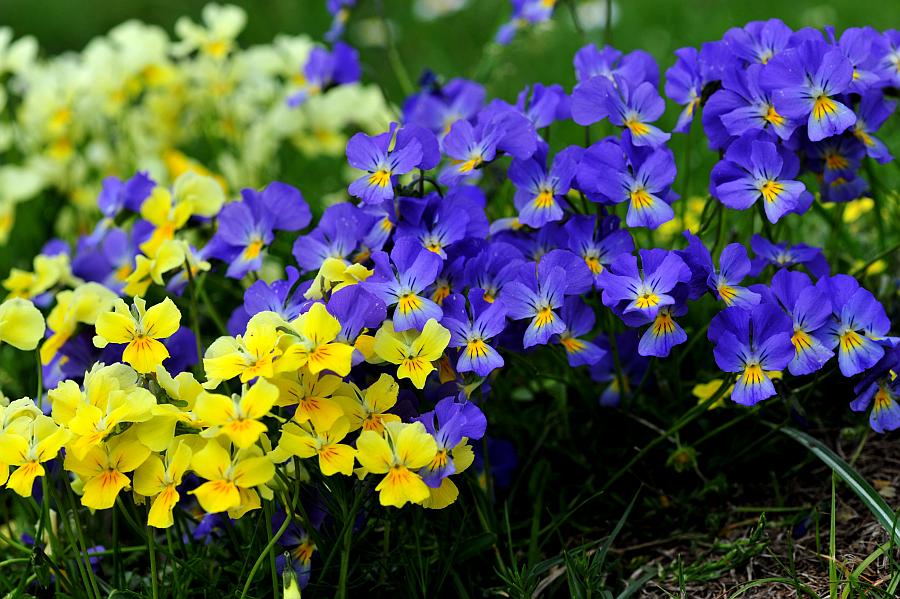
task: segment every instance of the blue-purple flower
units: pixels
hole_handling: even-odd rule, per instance
[[[451,332],[449,347],[460,348],[460,354],[455,369],[460,373],[471,372],[483,377],[504,364],[504,360],[491,344],[492,339],[505,330],[507,309],[502,301],[488,302],[484,299],[484,290],[472,287],[468,294],[468,307],[466,297],[460,294],[453,294],[446,298],[442,305],[444,316],[441,324]]]

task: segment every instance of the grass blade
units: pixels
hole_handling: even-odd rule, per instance
[[[862,501],[876,519],[889,534],[895,545],[900,544],[900,531],[897,530],[894,510],[890,507],[884,498],[849,464],[822,442],[802,431],[789,427],[779,429],[788,436],[806,447],[817,457],[829,466],[837,476],[841,478]]]

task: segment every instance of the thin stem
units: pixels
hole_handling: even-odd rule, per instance
[[[351,508],[344,523],[343,538],[343,548],[342,548],[337,596],[341,599],[346,599],[347,595],[347,580],[349,572],[349,560],[352,541],[353,523],[363,495],[362,493],[357,493],[355,497]]]
[[[153,599],[158,599],[159,594],[158,581],[158,570],[155,547],[154,534],[149,524],[147,527],[147,546],[149,555],[151,570],[151,591]]]
[[[240,596],[240,599],[244,599],[247,595],[250,586],[256,574],[265,558],[271,551],[277,542],[286,531],[292,519],[290,512],[286,511],[285,519],[280,528],[268,542],[262,553],[258,557],[251,569]]]
[[[198,306],[196,286],[191,266],[187,257],[185,260],[185,269],[187,274],[190,297],[191,317],[196,345],[198,360],[202,359],[203,355],[203,349],[198,316],[199,311]]]
[[[39,350],[35,350],[36,362],[36,369],[37,379],[36,396],[38,408],[43,410],[43,380],[42,363]]]
[[[279,592],[279,587],[275,555],[273,551],[269,551],[270,572],[272,581],[273,597],[277,597]],[[266,519],[266,524],[267,542],[271,543],[273,535],[271,524],[273,515],[272,502],[266,501],[263,506],[264,510],[264,516]]]

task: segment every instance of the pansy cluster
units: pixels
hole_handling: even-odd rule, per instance
[[[749,244],[702,241],[709,218],[756,205],[771,223],[820,203],[856,199],[866,187],[858,172],[863,157],[891,159],[875,134],[894,106],[885,96],[900,83],[898,34],[861,30],[793,32],[777,20],[730,30],[721,41],[682,51],[666,74],[665,95],[686,107],[672,133],[656,124],[665,110],[657,64],[648,54],[587,46],[575,54],[576,87],[534,84],[512,102],[492,99],[476,81],[429,79],[403,103],[401,120],[375,136],[357,132],[346,144],[346,158],[355,172],[345,201],[328,206],[317,221],[299,190],[281,181],[231,194],[212,176],[186,171],[169,184],[146,173],[104,179],[98,202],[103,218],[74,244],[51,241],[28,270],[15,270],[2,282],[10,298],[0,306],[0,341],[25,351],[38,348],[47,394],[11,401],[0,411],[0,476],[14,493],[31,495],[48,462],[58,460],[85,507],[108,510],[126,491],[149,507],[148,525],[165,529],[184,514],[208,514],[194,527],[209,527],[209,517],[238,519],[271,500],[287,511],[298,480],[321,497],[333,492],[333,477],[346,477],[358,497],[377,497],[382,506],[444,508],[458,498],[461,476],[475,461],[473,444],[486,434],[485,407],[510,357],[554,352],[595,382],[600,404],[616,405],[647,382],[652,358],[664,359],[690,338],[682,323],[690,310],[717,311],[693,337],[710,341],[710,355],[735,403],[750,406],[779,393],[774,381],[824,372],[833,363],[844,377],[859,377],[853,410],[870,410],[871,427],[880,432],[900,427],[895,375],[900,353],[883,306],[854,276],[833,273],[821,249],[754,234]],[[700,221],[676,248],[638,247],[637,240],[675,218],[676,160],[668,145],[671,135],[688,131],[698,111],[710,145],[721,152]],[[309,88],[281,100],[286,105],[306,106],[315,94],[356,77],[349,47],[336,45],[332,52],[313,50],[303,76]],[[303,580],[308,577],[316,518],[307,518],[281,539]],[[553,124],[568,120],[614,133],[584,146],[550,146]],[[226,56],[214,29],[183,24],[181,48]],[[334,3],[336,37],[350,2]],[[808,191],[800,173],[813,173],[820,186]]]
[[[93,39],[80,53],[50,58],[40,57],[34,37],[14,39],[10,28],[0,28],[0,244],[4,243],[13,225],[15,206],[40,194],[72,202],[81,230],[107,175],[125,177],[139,170],[149,171],[157,181],[168,183],[189,169],[204,174],[217,173],[221,183],[231,189],[261,185],[280,174],[283,154],[289,148],[306,156],[340,156],[349,132],[380,129],[389,121],[389,111],[381,93],[373,85],[361,85],[357,51],[338,41],[330,50],[303,36],[278,35],[272,43],[241,49],[236,41],[248,18],[244,10],[236,6],[211,4],[203,8],[201,23],[185,18],[177,20],[174,39],[162,28],[131,20],[112,29],[107,35]],[[58,219],[63,233],[72,233],[72,217]]]

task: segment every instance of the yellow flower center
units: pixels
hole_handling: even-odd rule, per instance
[[[829,151],[824,156],[826,167],[831,170],[838,170],[847,168],[849,166],[849,162],[846,158],[836,151]]]
[[[781,126],[785,123],[785,118],[780,115],[772,104],[768,105],[766,113],[763,118],[766,122],[772,125],[777,126]]]
[[[658,305],[660,300],[658,296],[654,292],[647,292],[643,293],[636,298],[636,307],[640,309],[644,309],[653,307]]]
[[[471,172],[480,166],[483,162],[483,158],[479,155],[464,161],[454,161],[454,163],[459,165],[458,169],[460,173],[467,173]]]
[[[791,338],[791,342],[795,348],[795,352],[799,354],[800,353],[811,348],[811,338],[805,331],[798,329],[794,331],[794,332]]]
[[[835,114],[837,111],[836,103],[831,98],[823,94],[821,94],[815,98],[813,109],[813,115],[815,119],[820,120],[831,114]]]
[[[369,184],[374,186],[381,187],[387,187],[390,183],[391,172],[385,169],[381,169],[369,175]]]
[[[780,194],[784,190],[784,186],[780,182],[770,179],[763,183],[760,188],[760,192],[765,200],[768,202],[773,202],[777,200]]]
[[[863,337],[853,330],[848,330],[840,336],[840,346],[842,351],[848,352],[856,350],[863,345]]]
[[[537,328],[541,328],[553,322],[555,318],[555,315],[551,307],[545,306],[538,311],[535,318],[535,324]]]
[[[758,363],[751,362],[746,365],[742,376],[742,380],[745,385],[757,385],[762,383],[765,376],[761,367]]]
[[[535,205],[537,208],[544,209],[552,207],[554,204],[554,196],[552,191],[544,189],[536,196],[535,201]]]
[[[400,296],[398,301],[397,308],[403,315],[421,309],[422,305],[422,300],[416,295],[412,293],[407,293]]]
[[[579,339],[576,338],[569,335],[565,335],[560,338],[560,342],[563,346],[567,353],[576,353],[583,350],[585,346],[585,343]]]
[[[480,358],[486,356],[488,352],[488,348],[484,341],[480,338],[471,339],[467,342],[466,351],[467,356],[471,359]]]
[[[717,291],[720,297],[724,303],[728,306],[730,306],[737,295],[736,291],[730,286],[725,283],[720,283],[717,287]]]
[[[670,334],[675,331],[675,324],[668,310],[661,310],[656,317],[653,324],[653,334],[658,337]]]
[[[258,257],[260,254],[264,245],[262,240],[257,239],[251,242],[245,249],[243,253],[245,260],[252,260]]]
[[[652,197],[644,188],[640,187],[630,193],[630,199],[632,207],[637,210],[645,209],[651,206],[653,202]]]
[[[625,121],[625,126],[631,131],[632,135],[637,136],[641,136],[649,134],[649,127],[635,117],[631,117]]]
[[[602,264],[597,256],[586,256],[584,259],[585,262],[592,274],[596,275],[602,272],[603,268]]]

